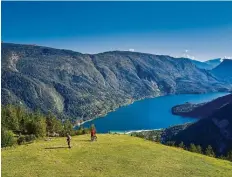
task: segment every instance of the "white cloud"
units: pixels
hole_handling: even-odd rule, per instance
[[[230,56],[224,56],[223,60],[224,59],[232,59],[232,57]]]
[[[191,50],[186,49],[183,53],[181,57],[186,58],[193,59],[194,61],[195,57],[194,56],[189,54],[189,51]]]
[[[134,52],[136,50],[132,48],[129,49],[130,52]]]

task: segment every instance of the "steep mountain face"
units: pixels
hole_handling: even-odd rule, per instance
[[[187,59],[178,59],[167,56],[162,56],[131,52],[113,51],[115,52],[107,52],[94,55],[84,54],[67,50],[63,50],[31,45],[23,45],[2,43],[2,103],[6,104],[10,103],[21,104],[30,109],[40,109],[44,112],[51,111],[57,114],[84,120],[91,119],[103,115],[112,110],[122,105],[130,103],[134,100],[168,94],[181,93],[198,93],[220,91],[226,91],[230,88],[213,77],[209,72],[199,69]]]
[[[228,94],[228,95],[221,97],[209,102],[197,104],[187,103],[180,105],[174,106],[172,109],[172,113],[178,115],[186,117],[201,118],[206,118],[212,114],[213,114],[214,111],[231,102],[232,100],[232,94]]]
[[[201,145],[204,149],[205,148],[209,145],[211,145],[217,154],[226,154],[232,147],[232,100],[230,100],[230,101],[223,105],[207,118],[199,120],[199,121],[193,124],[192,124],[185,129],[179,132],[178,134],[171,138],[173,140],[179,143],[182,141],[187,145],[191,143],[193,143],[197,145]]]
[[[232,60],[228,59],[224,59],[223,62],[211,71],[213,75],[214,74],[217,77],[223,80],[224,81],[231,83],[232,83]]]

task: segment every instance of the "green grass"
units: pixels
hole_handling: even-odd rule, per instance
[[[38,177],[36,176],[47,177],[73,176],[90,177],[123,177],[121,176],[130,177],[134,176],[143,177],[160,177],[164,176],[171,177],[193,176],[198,177],[220,177],[232,176],[232,162],[221,160],[190,152],[180,149],[166,146],[126,135],[113,135],[106,134],[102,135],[98,135],[98,142],[89,142],[90,137],[86,135],[73,137],[72,140],[72,149],[66,148],[66,138],[56,138],[50,141],[45,141],[41,140],[31,144],[14,147],[2,150],[2,177],[12,176],[16,177],[20,176],[25,177]]]

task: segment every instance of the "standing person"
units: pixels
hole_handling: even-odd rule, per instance
[[[70,146],[71,140],[71,135],[70,137],[69,133],[67,133],[67,139],[68,147],[71,148],[71,144]]]
[[[91,141],[97,140],[96,131],[94,124],[92,124],[91,127]]]

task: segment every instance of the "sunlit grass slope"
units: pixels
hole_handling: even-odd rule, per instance
[[[105,134],[103,135],[98,135],[98,142],[90,142],[87,135],[72,137],[72,149],[66,148],[66,138],[56,138],[50,141],[45,141],[41,140],[32,144],[15,147],[2,150],[2,176],[5,177],[10,176],[19,177],[35,177],[39,176],[44,177],[78,176],[89,177],[130,177],[134,176],[143,177],[160,177],[164,176],[171,177],[193,176],[198,177],[223,177],[232,177],[232,162],[221,160],[182,150],[177,148],[165,146],[141,139],[124,135],[111,135]]]

